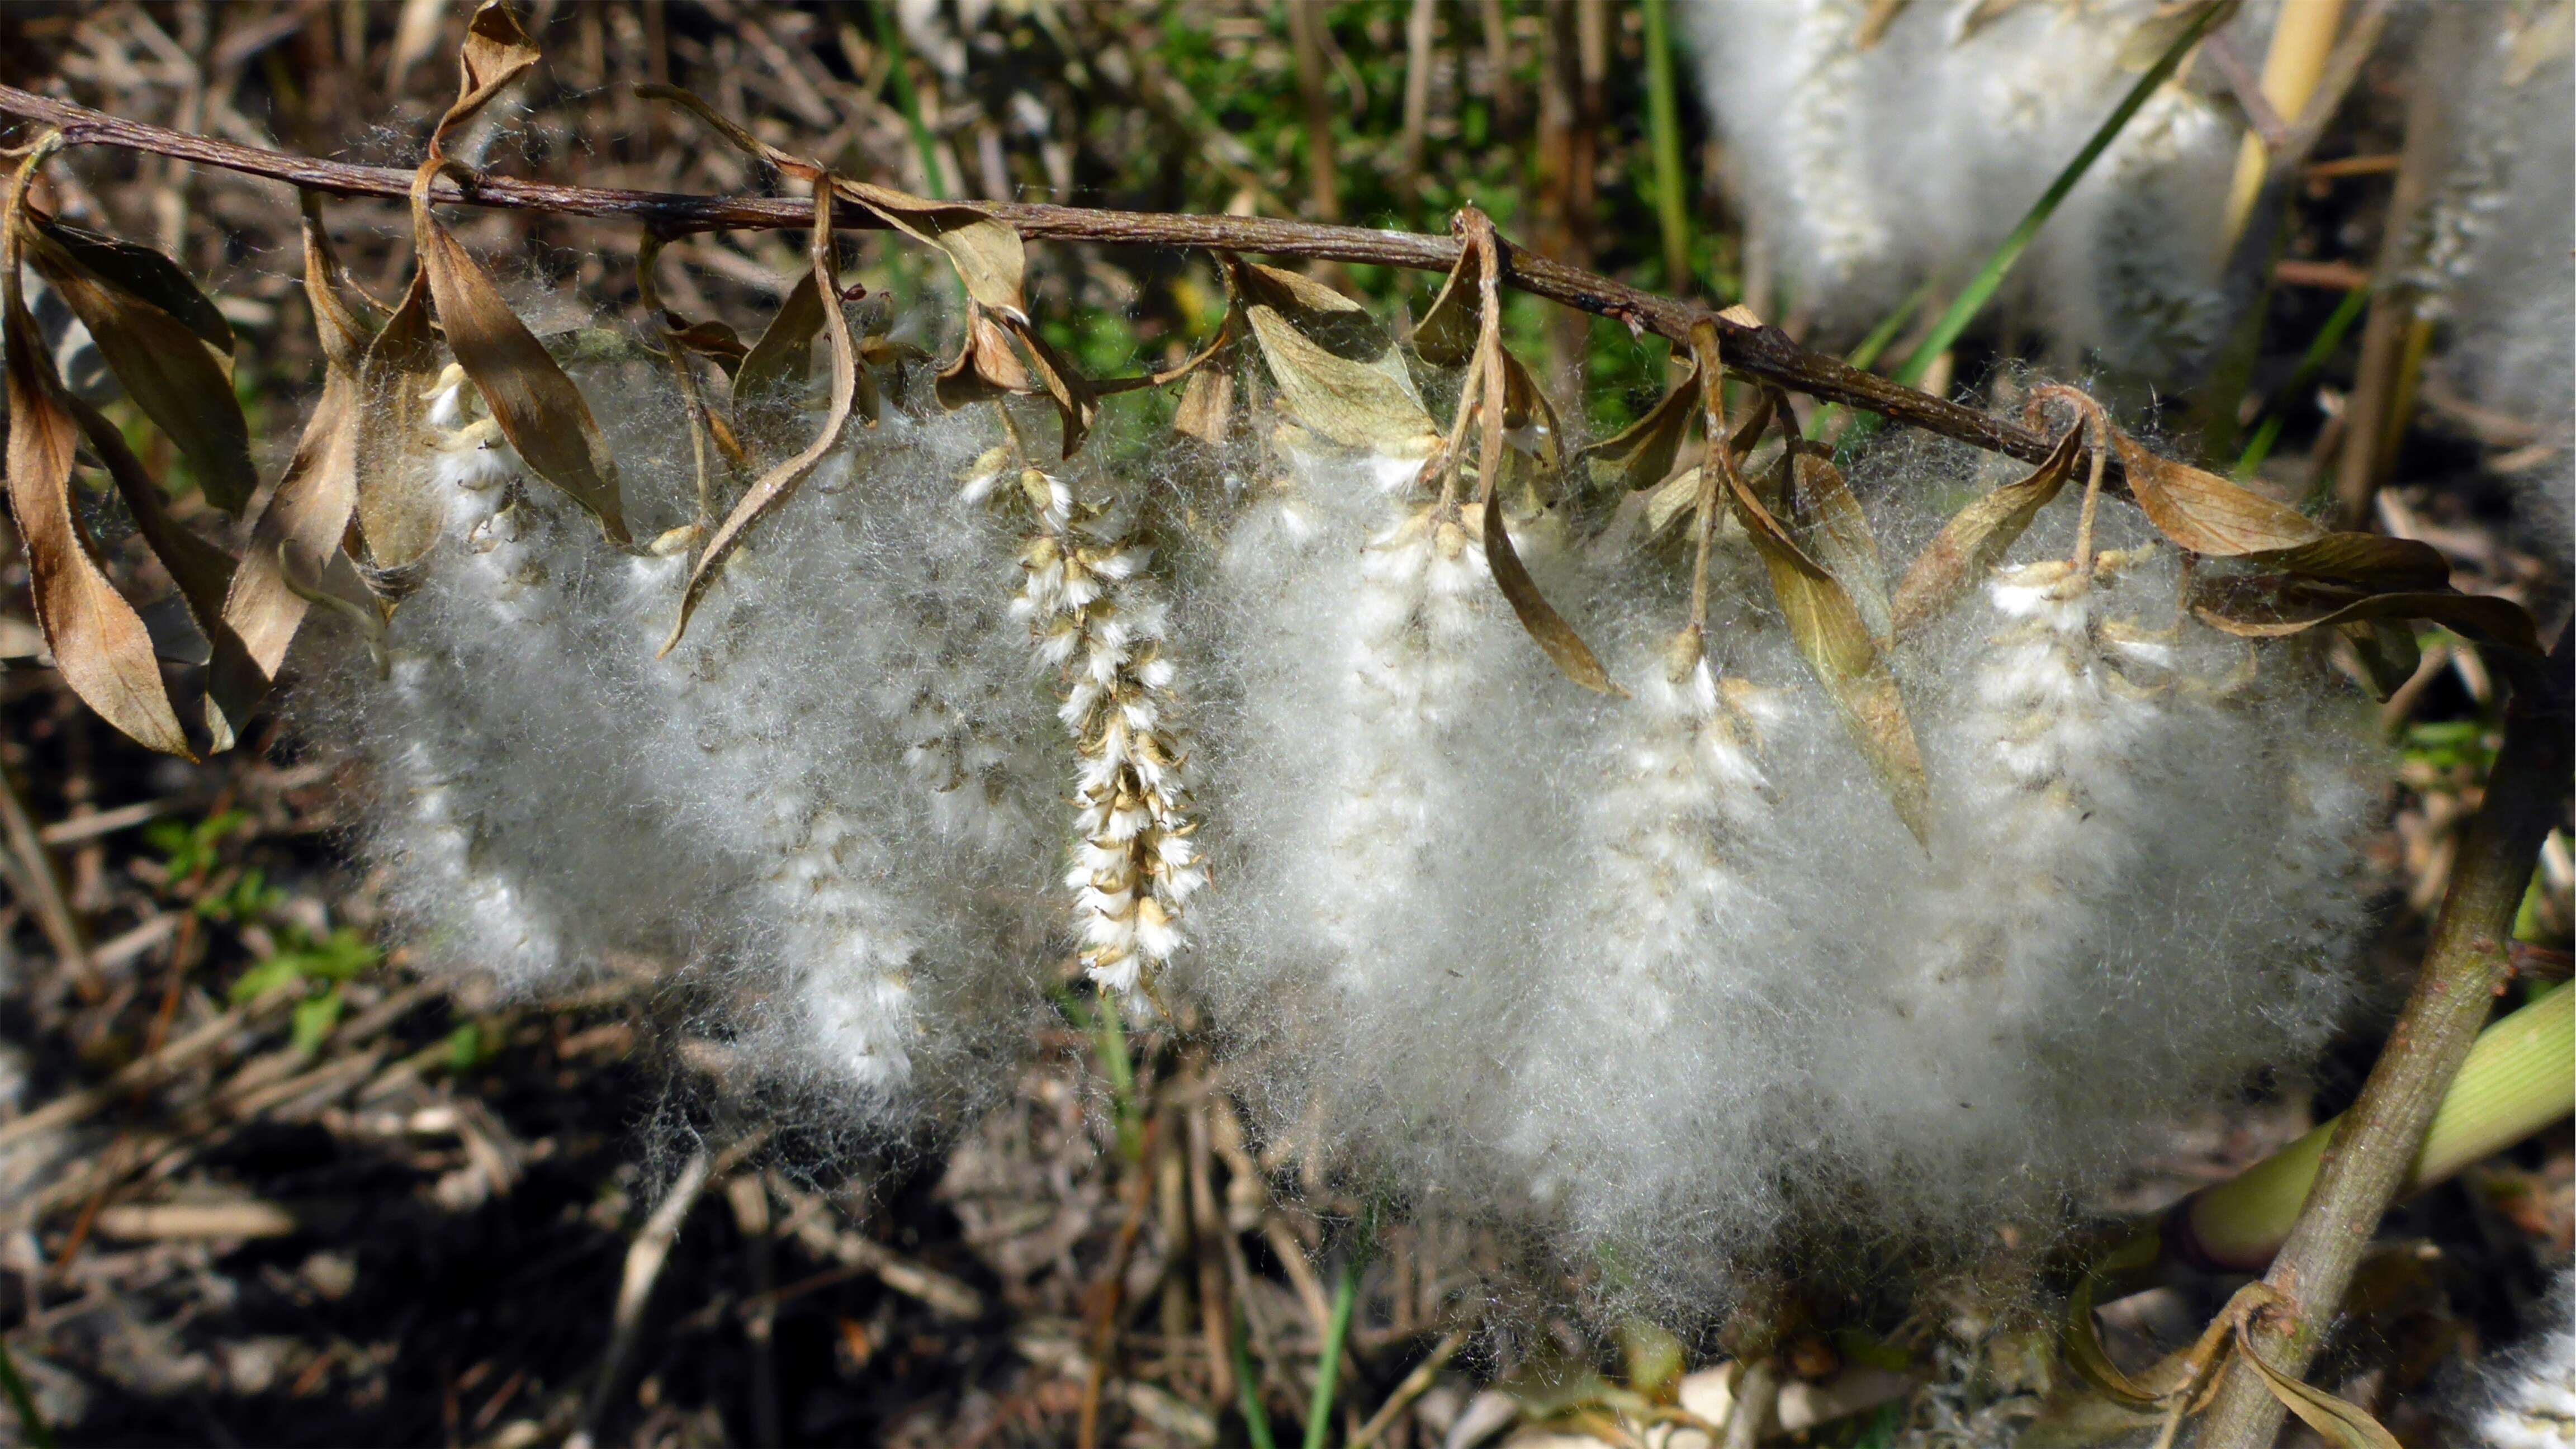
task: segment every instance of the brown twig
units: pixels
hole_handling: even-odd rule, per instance
[[[2543,669],[2527,674],[2508,716],[2505,741],[2479,807],[2466,831],[2419,978],[2367,1082],[2326,1149],[2315,1184],[2265,1279],[2280,1301],[2252,1317],[2245,1330],[2253,1348],[2285,1375],[2304,1375],[2341,1303],[2356,1266],[2407,1171],[2442,1098],[2466,1057],[2510,969],[2506,945],[2542,842],[2557,819],[2568,781],[2571,751],[2569,705],[2570,633],[2564,628]],[[2234,1363],[2198,1442],[2210,1449],[2262,1449],[2276,1438],[2285,1409],[2252,1367]]]
[[[1111,1259],[1103,1279],[1096,1285],[1088,1317],[1090,1353],[1080,1405],[1077,1443],[1084,1449],[1098,1444],[1099,1412],[1115,1349],[1126,1278],[1153,1194],[1155,1163],[1162,1121],[1160,1114],[1147,1119],[1128,1187],[1129,1199],[1114,1241]]]
[[[1879,413],[1891,421],[2034,463],[2046,459],[2052,440],[2009,422],[1854,368],[1840,359],[1800,347],[1778,328],[1718,313],[1704,303],[1649,293],[1515,248],[1503,284],[1685,344],[1695,321],[1715,320],[1733,370],[1829,402]],[[1455,267],[1463,246],[1457,237],[1250,217],[1133,212],[992,201],[977,205],[1028,239],[1204,250],[1356,263],[1446,274]],[[0,112],[61,128],[69,145],[101,145],[169,156],[334,195],[408,199],[413,171],[353,165],[240,145],[115,117],[72,103],[0,84]],[[790,197],[710,196],[583,187],[478,175],[463,182],[443,174],[428,187],[431,202],[630,220],[673,234],[716,229],[788,229],[811,225],[811,203]],[[850,207],[836,217],[836,225],[856,230],[883,229],[883,222],[864,208]]]

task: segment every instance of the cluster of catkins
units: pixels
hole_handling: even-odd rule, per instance
[[[1317,1125],[1419,1198],[1537,1221],[1570,1235],[1605,1284],[1706,1300],[1730,1258],[1837,1228],[1955,1240],[2012,1213],[2042,1220],[2253,1071],[2310,1053],[2335,1025],[2349,985],[2338,958],[2358,916],[2352,844],[2379,804],[2378,762],[2356,699],[2307,648],[2253,650],[2181,615],[2178,560],[2125,505],[2109,504],[2081,547],[2071,499],[2044,517],[1973,596],[1899,646],[1897,663],[1937,806],[1928,841],[1908,834],[1791,644],[1741,535],[1722,542],[1706,639],[1682,633],[1689,559],[1616,528],[1582,539],[1548,516],[1514,531],[1533,575],[1587,627],[1628,698],[1602,700],[1556,677],[1490,581],[1473,522],[1445,517],[1407,459],[1305,454],[1236,521],[1210,584],[1225,705],[1208,722],[1208,816],[1217,870],[1197,973],[1218,1017],[1264,1054],[1282,1127]],[[1893,450],[1875,463],[1881,537],[1918,545],[1986,476],[1954,452]]]
[[[622,556],[551,489],[528,474],[458,370],[441,377],[421,461],[446,506],[446,536],[389,622],[382,680],[357,659],[311,707],[337,713],[322,729],[356,741],[374,769],[376,798],[364,844],[424,959],[490,972],[517,989],[549,989],[630,960],[684,966],[707,1003],[707,1022],[768,1080],[809,1085],[867,1127],[897,1128],[921,1110],[971,1097],[998,1042],[1017,1042],[1043,966],[1045,884],[1060,873],[1054,713],[1030,681],[1028,629],[1012,618],[1011,550],[954,486],[982,440],[953,419],[892,416],[831,457],[731,565],[676,647],[657,655],[678,609],[697,494],[686,425],[658,374],[580,377],[624,465],[629,519],[678,529],[644,555]]]
[[[1706,633],[1685,632],[1689,552],[1624,510],[1522,509],[1509,528],[1532,575],[1598,646],[1623,698],[1570,685],[1526,637],[1488,570],[1477,505],[1442,501],[1420,458],[1348,453],[1287,429],[1275,451],[1185,489],[1148,461],[1038,468],[980,414],[887,418],[854,436],[730,561],[676,649],[655,655],[677,606],[696,497],[686,430],[640,375],[584,377],[622,458],[631,518],[677,530],[648,555],[623,557],[532,482],[452,372],[422,461],[448,499],[448,532],[381,640],[386,677],[355,666],[326,695],[376,768],[368,846],[423,953],[535,988],[630,957],[679,964],[708,1001],[707,1026],[880,1128],[966,1101],[1011,1054],[1042,991],[1075,964],[1144,1020],[1200,1014],[1268,1121],[1394,1194],[1551,1233],[1604,1287],[1708,1304],[1739,1262],[1818,1230],[1951,1239],[2010,1213],[2041,1223],[2259,1068],[2299,1061],[2333,1028],[2348,985],[2336,959],[2355,916],[2350,842],[2376,805],[2372,752],[2352,700],[2304,644],[2248,647],[2182,617],[2178,559],[2119,503],[2079,539],[2072,499],[2050,510],[1974,594],[1901,645],[1896,659],[1937,807],[1928,841],[1908,834],[1791,643],[1740,532],[1720,536]],[[1891,558],[1904,558],[2000,465],[1920,445],[1887,447],[1863,472]]]
[[[2411,243],[2412,266],[2403,280],[2420,290],[2448,331],[2435,378],[2491,420],[2486,427],[2509,466],[2519,511],[2535,539],[2545,538],[2564,557],[2576,492],[2576,126],[2576,71],[2563,7],[2485,5],[2442,8],[2426,18],[2418,72],[2439,102],[2424,124],[2434,125],[2438,181]]]
[[[1727,179],[1788,309],[1813,319],[1821,336],[1857,339],[1927,281],[1940,299],[1950,297],[2040,197],[2162,46],[2136,51],[2168,9],[2151,0],[2087,0],[2083,3],[1877,5],[1863,0],[1685,6],[1707,110],[1726,149]],[[2157,379],[2175,376],[2217,340],[2226,311],[2218,290],[2225,212],[2242,128],[2220,101],[2183,82],[2161,86],[2053,215],[2013,272],[2006,308],[2049,336],[2059,365]],[[2220,30],[2242,55],[2260,55],[2271,7],[2249,6]]]

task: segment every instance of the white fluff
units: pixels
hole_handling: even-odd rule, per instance
[[[976,1087],[987,1047],[1012,1040],[1048,960],[1044,894],[1057,871],[1055,838],[1029,823],[1046,815],[1046,778],[1028,758],[1052,710],[1025,670],[1007,612],[1009,557],[953,497],[952,477],[978,440],[968,425],[897,418],[853,437],[733,558],[676,649],[657,660],[687,568],[685,556],[621,558],[493,438],[470,393],[439,400],[435,476],[451,491],[449,538],[392,622],[393,681],[377,688],[354,671],[338,688],[390,806],[376,815],[368,844],[426,958],[539,990],[621,952],[690,969],[718,1031],[737,1037],[778,1082],[816,1086],[844,1112],[889,1129]],[[685,428],[656,380],[612,373],[586,380],[620,454],[640,535],[694,510]]]
[[[2475,1443],[2483,1449],[2562,1449],[2576,1442],[2576,1281],[2563,1269],[2541,1308],[2544,1326],[2529,1341],[2488,1369],[2482,1377],[2484,1406],[2474,1419]]]
[[[1751,233],[1783,285],[1786,309],[1812,317],[1827,343],[1855,341],[1927,279],[1943,301],[2006,236],[2137,78],[2121,61],[2132,34],[2160,8],[2151,0],[2020,4],[1970,30],[1974,4],[1906,5],[1874,45],[1862,46],[1868,0],[1697,1],[1685,8],[1685,32],[1697,53],[1704,100],[1727,150],[1728,176]],[[2017,267],[2007,292],[2054,341],[2060,366],[2156,377],[2173,373],[2216,339],[2223,315],[2216,287],[2222,219],[2240,131],[2209,97],[2172,82],[2155,94],[2052,217]],[[2250,13],[2225,29],[2243,54],[2258,55],[2268,16]]]
[[[2553,32],[2547,9],[2488,5],[2447,8],[2429,17],[2418,74],[2443,97],[2441,184],[2417,243],[2419,266],[2409,280],[2425,288],[2449,325],[2436,375],[2460,397],[2504,424],[2500,453],[2522,455],[2511,477],[2526,527],[2564,559],[2576,486],[2576,125],[2576,74],[2563,29]]]

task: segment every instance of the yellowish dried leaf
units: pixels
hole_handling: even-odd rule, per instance
[[[621,546],[629,543],[616,467],[600,429],[575,384],[508,305],[484,268],[424,209],[414,213],[421,263],[449,349],[482,396],[501,432],[531,470],[553,484],[595,517],[607,539]]]
[[[434,546],[444,525],[446,500],[435,491],[425,460],[427,394],[438,373],[440,354],[428,314],[429,298],[425,275],[418,272],[361,359],[357,377],[357,418],[353,454],[355,513],[368,562],[378,571],[398,571],[416,562]]]
[[[1578,455],[1592,487],[1634,489],[1656,486],[1670,474],[1700,402],[1700,376],[1695,368],[1642,417],[1618,433],[1587,446]]]
[[[5,350],[9,418],[5,471],[6,491],[30,572],[31,595],[38,628],[67,686],[109,724],[147,747],[178,756],[194,758],[163,684],[151,641],[141,618],[111,585],[72,509],[69,482],[77,444],[75,420],[65,406],[46,348],[21,296],[14,236],[0,284],[0,350]],[[0,230],[18,231],[13,207]]]
[[[2071,428],[2043,462],[2026,477],[1997,488],[1958,510],[1912,565],[1896,589],[1892,608],[1894,629],[1901,635],[1939,615],[1987,574],[2019,538],[2039,511],[2061,492],[2083,454],[2083,427]]]
[[[339,549],[356,505],[357,375],[370,339],[362,321],[341,295],[339,266],[322,225],[317,196],[304,192],[305,284],[325,360],[324,385],[292,458],[254,524],[250,545],[236,570],[222,608],[222,623],[240,647],[215,650],[208,681],[207,721],[215,751],[230,748],[248,715],[267,691],[309,609],[309,601],[289,586],[279,562],[282,551],[311,562],[314,572]]]
[[[1017,325],[1029,322],[1023,291],[1026,263],[1024,243],[1014,227],[973,204],[935,201],[867,183],[836,179],[834,186],[841,196],[870,210],[902,234],[937,248],[948,257],[972,302]]]
[[[841,308],[834,304],[821,309],[832,368],[828,409],[823,424],[806,448],[754,481],[713,535],[689,574],[673,629],[661,652],[666,654],[679,642],[695,609],[726,560],[756,523],[792,496],[819,463],[839,445],[854,412],[858,371],[855,343]],[[839,295],[836,249],[832,237],[833,191],[828,181],[816,180],[809,261],[818,297]]]

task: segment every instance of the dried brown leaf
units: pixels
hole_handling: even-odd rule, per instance
[[[502,89],[536,64],[542,54],[527,36],[513,12],[500,0],[486,0],[471,17],[459,55],[460,83],[458,99],[443,116],[434,131],[430,149],[433,158],[439,157],[445,136],[481,110]]]
[[[235,572],[220,614],[225,628],[238,642],[238,649],[216,648],[208,678],[207,722],[214,751],[230,748],[250,712],[267,691],[310,607],[307,599],[290,587],[279,562],[283,550],[318,564],[334,555],[350,523],[356,503],[357,375],[370,338],[362,321],[339,294],[339,266],[322,225],[318,196],[304,192],[305,283],[325,359],[324,385],[291,460],[254,524],[250,545]]]
[[[2180,549],[2204,555],[2226,557],[2293,548],[2316,541],[2327,532],[2321,525],[2290,507],[2250,491],[2209,472],[2151,453],[2125,434],[2113,434],[2132,493],[2153,524]]]
[[[257,489],[257,475],[250,458],[247,426],[227,366],[189,323],[80,264],[70,252],[39,231],[25,238],[25,260],[48,281],[90,332],[104,361],[145,414],[177,445],[201,483],[208,501],[228,512],[239,512]]]
[[[1545,599],[1515,551],[1502,517],[1504,509],[1500,498],[1489,500],[1483,510],[1482,541],[1488,564],[1497,585],[1527,633],[1566,678],[1598,694],[1626,698],[1626,692],[1614,683],[1584,640]]]
[[[801,389],[810,374],[812,344],[824,326],[824,309],[810,269],[797,280],[760,336],[745,353],[734,375],[732,397],[737,418],[747,410],[771,405]]]
[[[2348,620],[2334,626],[2351,648],[2376,698],[2384,703],[2412,678],[2421,663],[2421,651],[2413,631],[2386,620]]]
[[[95,456],[108,473],[143,542],[174,580],[184,606],[208,643],[213,658],[239,655],[240,643],[222,620],[222,608],[235,571],[233,558],[171,516],[160,489],[113,423],[84,401],[67,393],[63,399]]]
[[[217,306],[176,261],[153,249],[31,213],[30,221],[41,234],[106,283],[165,312],[183,323],[220,357],[230,359],[235,343],[234,331]]]
[[[1577,454],[1592,487],[1635,489],[1655,486],[1669,475],[1701,401],[1699,375],[1696,368],[1640,419],[1618,433],[1588,445]]]
[[[579,391],[552,356],[510,308],[484,268],[423,208],[414,215],[421,263],[450,351],[483,397],[500,430],[531,471],[551,482],[595,517],[609,540],[622,546],[628,543],[616,466],[603,435]]]
[[[13,235],[0,284],[0,346],[5,352],[9,418],[5,471],[6,490],[28,564],[36,623],[66,684],[110,725],[151,749],[194,758],[163,684],[151,641],[140,617],[111,585],[72,509],[69,482],[78,436],[39,333],[22,300]],[[14,203],[0,230],[18,233]]]
[[[1794,440],[1790,444],[1795,463],[1786,481],[1787,521],[1804,550],[1827,570],[1848,593],[1882,651],[1893,643],[1892,613],[1885,588],[1884,568],[1872,528],[1844,479],[1825,454]]]
[[[2207,580],[2195,587],[2190,600],[2193,613],[2214,628],[2242,637],[2284,637],[2353,621],[2419,619],[2439,624],[2474,639],[2535,655],[2542,652],[2534,619],[2521,605],[2499,597],[2444,590],[2373,592],[2291,577],[2253,576]]]
[[[2449,565],[2440,551],[2420,541],[2356,532],[2330,532],[2297,547],[2245,555],[2247,560],[2314,577],[2338,580],[2380,589],[2407,590],[2441,589],[2449,584]]]
[[[1744,479],[1729,445],[1708,450],[1720,470],[1722,489],[1764,563],[1778,604],[1794,642],[1844,718],[1847,728],[1900,819],[1920,843],[1929,837],[1929,790],[1919,749],[1880,638],[1850,589],[1801,545],[1797,532],[1779,518]],[[1722,376],[1715,326],[1704,323],[1694,329],[1693,348],[1703,382],[1703,411],[1715,414],[1715,391]],[[1786,463],[1798,449],[1793,417],[1775,403],[1772,408],[1788,431]],[[1820,501],[1828,486],[1820,484],[1817,534],[1822,536],[1821,515],[1834,506]],[[1792,475],[1781,480],[1795,492],[1799,481]]]
[[[1026,264],[1024,244],[1014,227],[973,204],[936,201],[861,182],[838,180],[833,184],[840,195],[867,208],[903,234],[945,252],[973,303],[1023,327],[1029,322],[1023,292]]]
[[[429,294],[425,275],[417,272],[390,316],[368,345],[358,367],[353,465],[354,508],[363,546],[373,568],[388,572],[403,569],[423,557],[435,544],[444,525],[446,500],[436,492],[424,461],[426,395],[438,372],[440,353],[429,318]]]
[[[1232,366],[1204,368],[1192,373],[1186,382],[1173,419],[1173,430],[1212,447],[1222,447],[1227,438],[1234,414],[1236,380]]]
[[[715,532],[691,570],[672,632],[661,652],[666,653],[679,642],[698,603],[730,555],[756,523],[791,497],[815,467],[839,445],[854,412],[858,370],[855,343],[841,308],[835,305],[822,308],[832,370],[829,406],[822,426],[807,447],[755,481]],[[818,296],[838,296],[836,250],[832,237],[833,190],[826,180],[815,182],[814,219],[808,256]]]
[[[2254,1368],[2269,1390],[2286,1408],[2337,1449],[2401,1449],[2400,1442],[2363,1409],[2339,1397],[2313,1387],[2281,1371],[2267,1359],[2250,1334],[2242,1334],[2238,1339],[2239,1356]]]
[[[2083,450],[2083,426],[2071,427],[2045,460],[2027,477],[1997,488],[1958,510],[1913,564],[1897,587],[1893,604],[1893,625],[1902,635],[1943,612],[1999,562],[2042,507],[2054,499],[2071,477]]]
[[[934,396],[943,408],[954,410],[981,401],[1007,395],[1031,393],[1038,390],[1004,326],[982,308],[970,305],[958,356],[942,366],[934,382]]]
[[[1339,444],[1391,452],[1421,451],[1437,438],[1436,430],[1398,356],[1390,349],[1372,362],[1355,361],[1325,347],[1295,325],[1286,313],[1266,303],[1251,303],[1245,315],[1288,410],[1305,426]]]

